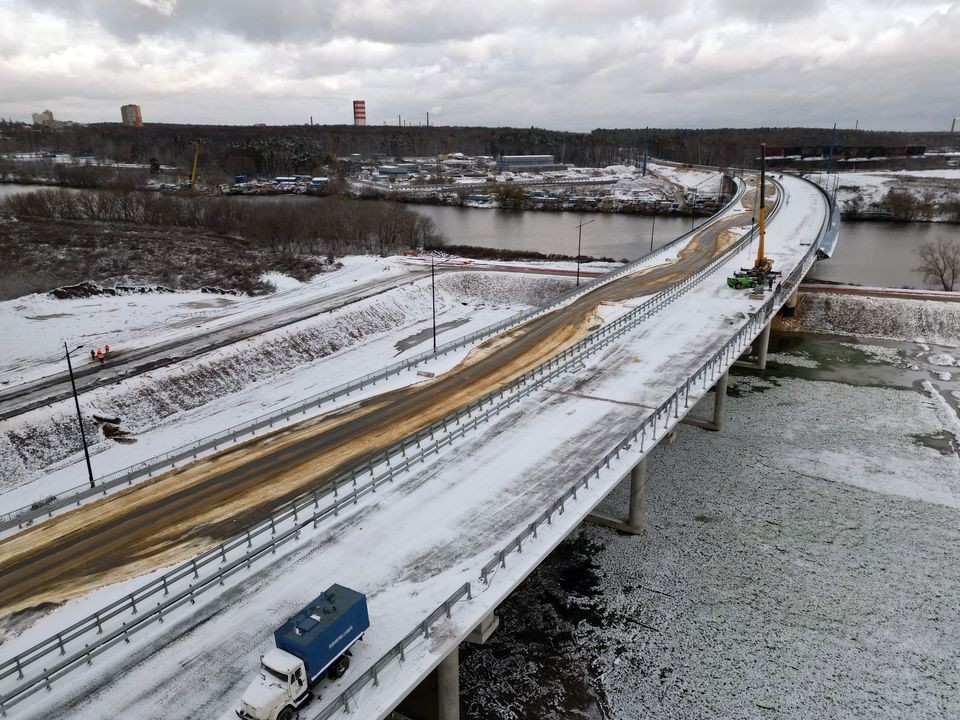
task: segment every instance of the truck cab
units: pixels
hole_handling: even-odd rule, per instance
[[[310,696],[304,663],[300,658],[274,647],[261,657],[260,673],[244,693],[236,713],[241,720],[287,720],[294,715],[295,710],[305,705]]]

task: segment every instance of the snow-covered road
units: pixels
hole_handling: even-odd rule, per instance
[[[358,698],[353,717],[381,717],[485,615],[490,612],[639,460],[637,452],[627,453],[567,507],[567,511],[483,586],[478,580],[480,568],[692,374],[736,332],[762,304],[726,287],[723,267],[659,315],[587,362],[583,370],[528,398],[389,489],[361,501],[352,513],[304,534],[293,547],[229,581],[224,592],[149,630],[128,649],[105,654],[90,670],[69,676],[27,708],[14,709],[31,717],[169,717],[172,707],[180,717],[232,717],[232,707],[270,642],[273,627],[331,583],[338,582],[367,592],[372,625],[348,675],[338,684],[320,686],[324,699],[307,710],[308,717],[334,697],[466,581],[474,584],[474,599],[457,606],[434,633]],[[767,234],[768,254],[785,273],[797,265],[821,231],[826,205],[820,193],[804,182],[784,177],[785,198]],[[51,616],[50,622],[77,616],[124,591],[114,585],[67,604]],[[736,269],[751,262],[749,249],[726,263]],[[6,644],[12,653],[30,637]]]

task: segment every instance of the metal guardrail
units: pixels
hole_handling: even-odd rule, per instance
[[[744,327],[649,416],[630,433],[518,535],[481,568],[480,580],[486,587],[497,567],[506,567],[506,557],[513,552],[522,552],[523,543],[530,538],[536,538],[538,530],[543,524],[551,524],[554,515],[563,513],[566,502],[576,499],[578,490],[588,488],[591,478],[598,478],[602,469],[609,468],[611,462],[636,443],[640,442],[640,452],[644,452],[648,428],[651,433],[651,443],[657,439],[658,424],[662,434],[680,420],[679,402],[683,398],[685,410],[689,408],[690,390],[700,381],[704,391],[707,387],[707,375],[709,371],[711,384],[720,374],[720,368],[728,369],[770,320],[808,271],[824,238],[840,229],[826,220],[815,242],[801,263],[750,319]],[[332,703],[311,718],[314,720],[328,720],[337,711],[351,712],[350,702],[361,688],[372,680],[376,686],[379,671],[395,658],[404,661],[403,655],[394,648],[382,657]],[[419,626],[406,637],[420,636]],[[449,608],[449,600],[440,607]],[[671,410],[674,422],[670,423]],[[782,197],[782,186],[778,195]]]
[[[109,490],[130,485],[136,480],[162,470],[174,468],[178,462],[195,460],[206,451],[215,451],[246,436],[254,437],[258,431],[288,421],[298,415],[306,416],[309,410],[318,410],[323,406],[426,362],[540,316],[624,275],[632,272],[640,265],[655,257],[665,254],[697,232],[710,218],[665,245],[619,269],[588,282],[562,295],[546,305],[516,315],[439,346],[436,351],[426,351],[405,360],[331,388],[299,402],[287,405],[273,412],[202,438],[190,444],[153,457],[99,478],[93,488],[84,484],[42,499],[13,511],[0,515],[0,531],[23,525],[43,516],[52,516],[53,512],[95,496],[106,495]],[[725,212],[741,199],[744,188],[740,187],[738,192],[714,217]]]
[[[187,602],[183,593],[187,593],[190,604],[215,581],[221,585],[225,576],[280,545],[308,524],[338,516],[340,511],[416,464],[501,412],[569,369],[579,366],[584,359],[669,305],[753,238],[750,232],[706,266],[695,272],[553,357],[535,367],[504,386],[459,409],[373,457],[358,468],[351,469],[320,488],[314,489],[243,533],[199,555],[95,613],[0,664],[0,682],[14,675],[24,682],[0,697],[0,713],[15,705],[118,642],[119,632],[129,642],[129,635]],[[102,637],[75,654],[28,680],[23,672],[52,654],[65,655],[68,646],[93,633]],[[162,598],[133,623],[123,622],[122,617],[137,615],[147,602]],[[253,540],[269,532],[271,539],[254,549]],[[277,536],[278,527],[290,519],[293,527]],[[186,582],[187,588],[170,597],[170,592]],[[201,579],[200,570],[212,572]],[[239,549],[241,557],[230,560]],[[358,482],[369,474],[366,483]]]
[[[794,291],[808,271],[814,260],[818,249],[826,237],[839,232],[839,226],[826,217],[816,240],[811,246],[801,262],[781,285],[751,316],[745,325],[708,360],[597,463],[570,487],[542,513],[481,568],[480,579],[486,586],[497,567],[506,567],[506,557],[514,552],[521,553],[524,541],[537,537],[538,528],[545,524],[550,524],[554,515],[563,513],[566,502],[576,499],[580,488],[589,488],[590,479],[599,479],[601,471],[610,467],[610,463],[639,441],[639,452],[650,451],[658,438],[658,428],[661,436],[681,419],[680,405],[683,401],[684,413],[689,408],[691,388],[700,383],[703,390],[707,389],[708,374],[711,385],[748,347]],[[647,449],[648,433],[650,445]]]
[[[401,663],[405,662],[407,650],[417,641],[429,639],[432,628],[438,621],[451,618],[451,608],[463,599],[472,600],[471,583],[466,583],[423,620],[398,643],[390,649],[338,696],[335,702],[329,705],[313,716],[312,720],[327,720],[337,711],[351,712],[350,703],[363,687],[372,682],[375,687],[379,684],[379,675],[385,667],[395,660]]]

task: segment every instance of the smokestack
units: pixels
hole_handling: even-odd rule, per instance
[[[427,112],[426,115],[426,124],[429,128],[430,123],[429,116],[429,112]]]

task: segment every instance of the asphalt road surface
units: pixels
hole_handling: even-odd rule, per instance
[[[507,382],[582,338],[600,322],[595,312],[600,302],[615,302],[655,293],[705,265],[736,238],[726,229],[750,223],[748,212],[719,219],[699,231],[675,261],[642,270],[597,288],[568,305],[537,318],[479,347],[451,372],[425,383],[392,391],[211,456],[45,522],[0,542],[0,614],[81,595],[93,588],[189,557],[234,535],[278,507],[425,426]]]

